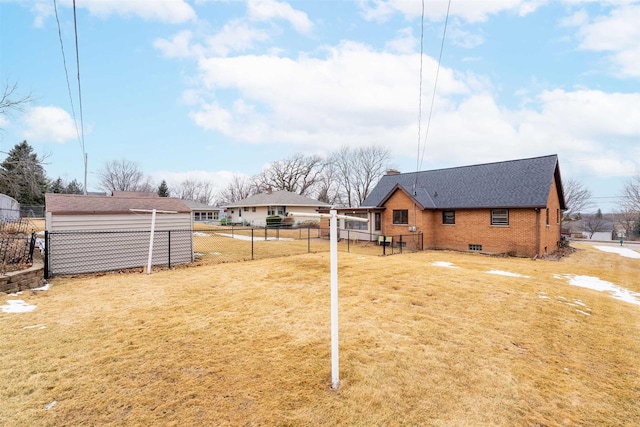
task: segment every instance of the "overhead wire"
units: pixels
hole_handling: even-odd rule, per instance
[[[58,33],[60,44],[65,74],[69,98],[71,106],[71,110],[77,137],[81,149],[84,157],[84,149],[83,142],[80,136],[80,132],[78,127],[74,104],[70,86],[69,76],[63,42],[61,31],[61,26],[60,24],[56,0],[53,0],[55,15],[58,29]]]
[[[420,157],[418,170],[422,168],[422,164],[424,159],[424,155],[426,151],[427,140],[429,133],[434,107],[439,75],[444,48],[450,12],[451,0],[449,0],[446,13],[439,55],[437,65],[431,101],[429,114],[426,127],[423,146],[422,147],[422,153]],[[424,21],[424,10],[422,19]],[[422,0],[423,6],[424,9],[424,0]],[[421,56],[422,58],[422,51]]]

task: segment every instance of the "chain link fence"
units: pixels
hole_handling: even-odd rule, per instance
[[[215,226],[200,225],[196,230],[184,230],[156,231],[153,237],[152,265],[170,268],[178,264],[194,263],[201,265],[254,260],[329,251],[329,229],[313,227],[287,228],[257,228],[238,226]],[[149,231],[85,231],[81,232],[45,232],[45,278],[59,274],[77,274],[145,267],[148,262],[151,235]],[[422,250],[422,234],[384,236],[383,240],[376,236],[367,236],[342,230],[340,236],[339,251],[360,253],[375,256]]]

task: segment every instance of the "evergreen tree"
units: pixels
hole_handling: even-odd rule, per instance
[[[22,204],[27,205],[40,205],[44,204],[44,195],[47,190],[48,182],[42,164],[42,160],[33,152],[33,148],[25,141],[15,145],[13,149],[9,152],[7,157],[0,165],[0,192],[12,197]]]
[[[598,209],[595,216],[598,219],[602,219],[603,217],[603,213],[602,215],[601,209]]]
[[[84,192],[83,185],[79,183],[76,179],[73,179],[66,187],[64,192],[67,194],[83,194]]]
[[[66,192],[65,191],[65,186],[61,177],[58,177],[58,178],[50,183],[49,188],[49,192],[58,194]]]
[[[169,197],[169,189],[167,184],[165,180],[162,180],[162,181],[159,187],[158,188],[157,193],[159,197]]]

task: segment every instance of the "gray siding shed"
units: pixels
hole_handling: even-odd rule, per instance
[[[170,198],[119,197],[48,194],[45,197],[46,209],[46,228],[49,233],[48,263],[50,274],[75,274],[138,267],[147,265],[151,224],[151,212],[134,212],[130,209],[143,210],[173,211],[177,213],[168,214],[160,213],[156,215],[154,242],[153,265],[165,265],[191,262],[193,258],[193,248],[191,211],[181,200]],[[169,253],[169,242],[172,248]]]

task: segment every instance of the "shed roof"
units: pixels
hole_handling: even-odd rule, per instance
[[[189,200],[183,200],[183,202],[193,210],[204,211],[213,211],[220,210],[220,208],[218,207],[195,201]]]
[[[561,208],[565,209],[565,204],[557,155],[539,157],[427,171],[387,175],[383,176],[377,185],[364,201],[361,206],[383,206],[387,199],[398,190],[403,191],[412,198],[424,209],[504,208],[546,207],[552,182],[555,181]]]
[[[131,209],[150,210],[154,209],[158,210],[173,211],[180,213],[191,213],[191,209],[181,200],[176,198],[146,197],[111,197],[86,195],[60,194],[48,193],[45,196],[45,204],[46,212],[50,212],[54,214],[73,215],[102,214],[129,214]]]
[[[301,206],[324,207],[329,207],[332,205],[291,192],[283,190],[270,193],[262,193],[254,195],[242,200],[226,206],[227,207],[278,206]]]

